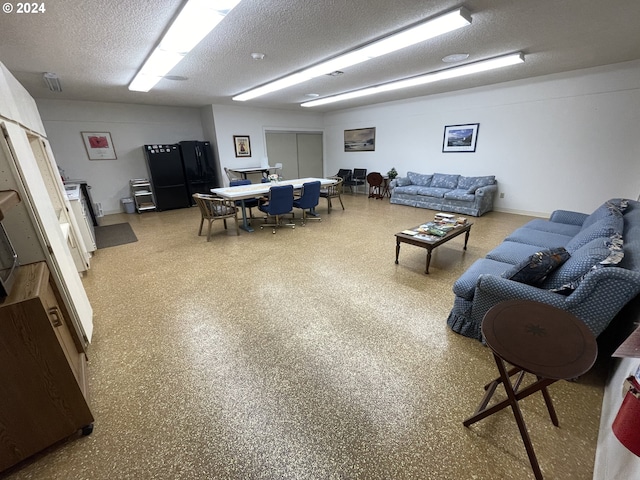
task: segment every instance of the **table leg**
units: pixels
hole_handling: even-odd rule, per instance
[[[550,395],[546,387],[542,389],[542,393],[551,419],[554,426],[558,427],[559,423]],[[541,380],[541,377],[537,377],[538,380]]]
[[[398,260],[400,248],[400,243],[401,243],[399,239],[397,239],[396,242],[396,251],[395,264],[397,264],[399,263]]]
[[[241,226],[239,227],[248,232],[254,232],[254,230],[249,224],[247,220],[247,216],[246,212],[245,201],[243,198],[241,201],[241,206],[243,221]]]
[[[432,253],[431,254],[432,250],[430,247],[427,247],[427,252],[426,267],[425,274],[429,274],[429,267],[431,259]]]
[[[494,354],[494,358],[502,379],[503,385],[507,394],[511,408],[517,424],[535,476],[537,480],[542,480],[543,478],[530,438],[514,391],[509,377],[504,364],[501,358]],[[543,388],[543,392],[547,389],[545,388]]]
[[[470,233],[470,230],[467,230],[465,234],[465,240],[463,249],[466,250],[467,250],[467,244]]]

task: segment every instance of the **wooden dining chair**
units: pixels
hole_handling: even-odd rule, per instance
[[[331,214],[332,204],[332,198],[338,198],[343,210],[345,209],[341,196],[343,188],[343,178],[338,176],[327,177],[333,179],[337,182],[333,184],[320,189],[320,198],[326,198],[327,200],[328,213]]]
[[[230,181],[237,180],[241,179],[235,175],[233,171],[231,171],[228,167],[224,167],[224,170],[229,180]]]
[[[207,242],[210,242],[212,222],[222,218],[225,230],[227,228],[226,218],[234,218],[236,227],[236,235],[239,235],[239,228],[237,212],[237,208],[233,201],[224,199],[210,195],[197,193],[192,195],[200,210],[201,216],[201,220],[198,235],[202,235],[202,231],[205,219],[208,221]]]

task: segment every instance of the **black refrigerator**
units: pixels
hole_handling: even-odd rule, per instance
[[[157,210],[165,210],[189,207],[191,206],[191,199],[188,188],[180,149],[177,144],[169,145],[164,145],[156,144],[154,145],[145,145],[143,147],[155,198],[156,206]]]
[[[195,203],[190,195],[196,193],[211,194],[211,189],[216,188],[218,184],[210,142],[194,141],[180,141],[179,146],[183,162],[189,196],[193,205]]]

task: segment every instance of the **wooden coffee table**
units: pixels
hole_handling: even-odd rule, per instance
[[[474,222],[467,222],[465,225],[459,226],[451,230],[441,237],[420,234],[412,235],[407,233],[401,232],[395,234],[396,240],[396,256],[395,263],[398,264],[398,260],[401,243],[406,243],[427,249],[427,254],[425,274],[429,274],[429,266],[433,249],[464,233],[465,233],[464,250],[466,250],[471,227]],[[413,231],[417,231],[420,225],[407,230]]]

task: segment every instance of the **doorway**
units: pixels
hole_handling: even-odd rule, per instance
[[[323,178],[323,132],[281,132],[267,131],[266,136],[266,147],[269,164],[274,167],[277,162],[283,165],[281,174],[284,179],[314,177]]]

